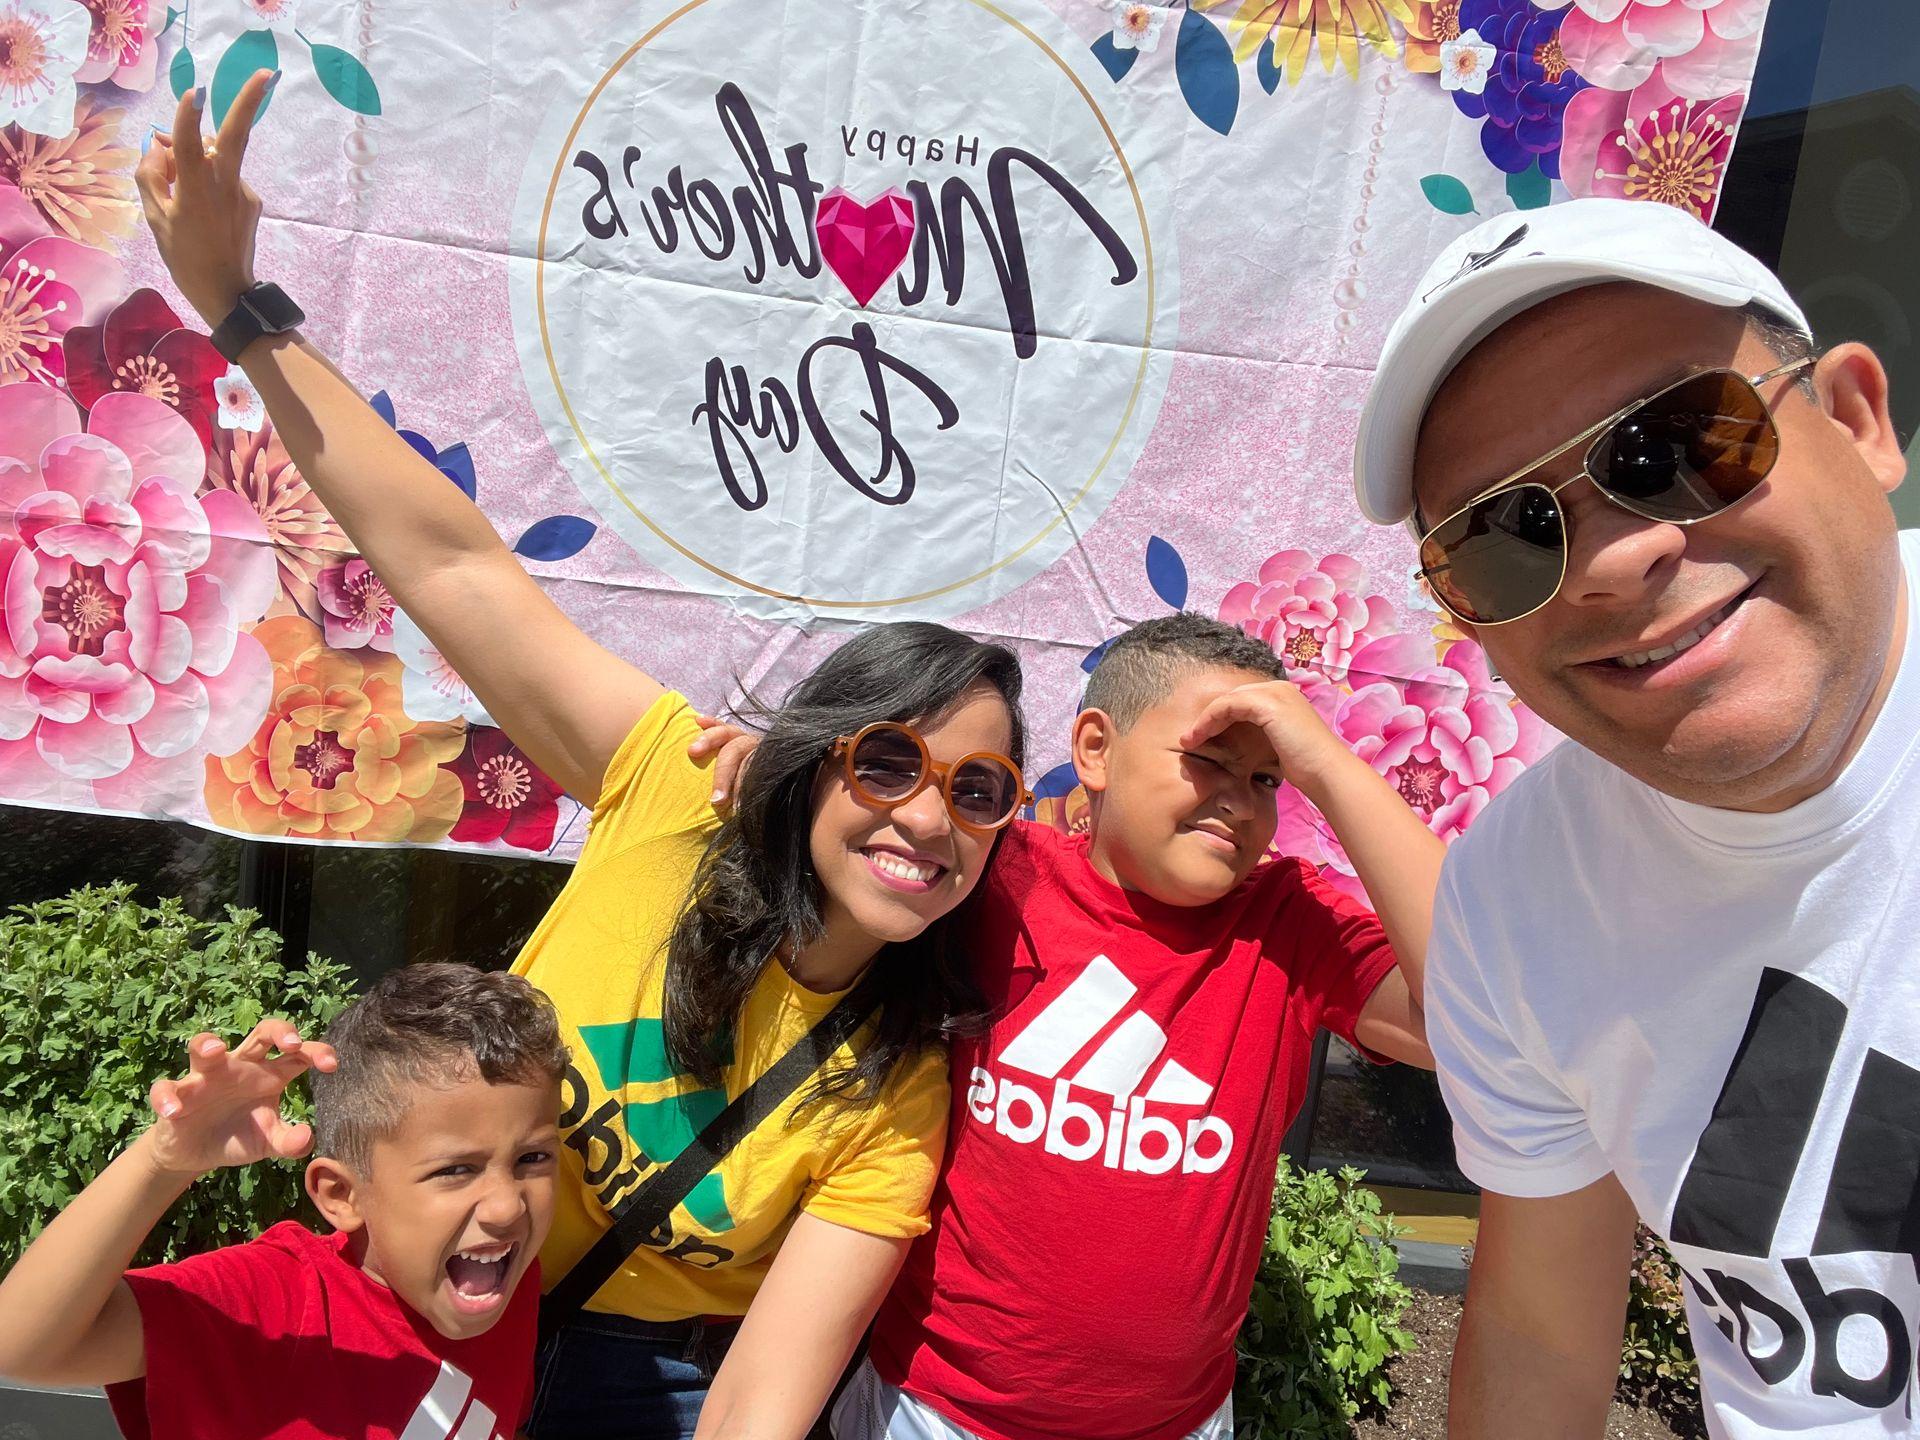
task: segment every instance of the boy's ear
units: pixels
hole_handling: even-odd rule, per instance
[[[322,1155],[309,1161],[305,1173],[305,1186],[307,1194],[330,1227],[337,1232],[354,1233],[366,1223],[359,1207],[360,1180],[352,1170],[337,1160]]]
[[[1072,734],[1071,759],[1080,783],[1090,795],[1102,793],[1108,784],[1112,746],[1119,733],[1119,728],[1108,713],[1097,709],[1088,709],[1080,712],[1075,720]]]

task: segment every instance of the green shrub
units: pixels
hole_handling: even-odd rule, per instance
[[[1361,1186],[1362,1173],[1348,1166],[1337,1174],[1295,1170],[1283,1156],[1276,1186],[1273,1217],[1240,1343],[1235,1400],[1235,1440],[1348,1440],[1351,1421],[1363,1412],[1384,1409],[1393,1394],[1385,1369],[1388,1361],[1413,1347],[1415,1339],[1398,1325],[1412,1293],[1398,1277],[1398,1256],[1392,1242],[1402,1231],[1374,1193]]]
[[[1625,1390],[1635,1398],[1645,1401],[1666,1400],[1691,1404],[1697,1399],[1699,1376],[1688,1327],[1679,1267],[1661,1242],[1643,1224],[1637,1231],[1620,1371]]]
[[[352,997],[348,971],[314,956],[300,969],[280,963],[278,938],[252,912],[230,909],[223,920],[197,921],[174,899],[149,908],[132,901],[133,886],[117,883],[0,914],[0,1270],[10,1267],[37,1232],[141,1130],[149,1117],[146,1095],[154,1079],[184,1071],[186,1043],[203,1029],[234,1040],[269,1012],[287,1016],[307,1035],[318,1035]],[[300,1166],[281,1163],[223,1170],[198,1182],[156,1229],[140,1260],[148,1264],[239,1240],[299,1210],[302,1195]],[[290,1109],[305,1111],[304,1095],[295,1091]]]

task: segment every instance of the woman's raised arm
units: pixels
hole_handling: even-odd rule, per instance
[[[296,333],[257,339],[239,362],[258,390],[293,462],[391,592],[517,744],[578,800],[593,802],[613,753],[637,719],[662,691],[658,682],[589,639],[545,596],[474,504],[384,422],[326,357]],[[242,88],[211,147],[201,134],[204,87],[182,97],[172,137],[157,136],[137,175],[145,212],[164,261],[184,296],[211,328],[219,326],[254,280],[252,256],[262,202],[240,174],[252,124],[275,76],[262,71]]]

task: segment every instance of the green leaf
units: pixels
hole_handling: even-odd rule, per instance
[[[170,31],[180,18],[181,12],[177,9],[170,6],[167,11],[165,23],[159,34],[163,35]]]
[[[189,49],[184,44],[177,50],[169,67],[169,81],[176,99],[183,97],[195,82],[195,62]]]
[[[1445,213],[1459,215],[1477,213],[1471,194],[1464,183],[1451,175],[1436,173],[1424,177],[1419,181],[1424,194],[1431,205]]]
[[[223,124],[227,113],[242,87],[259,70],[274,70],[278,68],[278,47],[273,31],[265,29],[243,31],[229,46],[216,67],[211,86],[211,120],[216,128]]]
[[[381,103],[376,84],[364,65],[350,53],[337,47],[323,44],[312,44],[311,49],[316,72],[324,87],[336,101],[349,110],[363,115],[376,116],[381,113]]]
[[[1544,207],[1550,201],[1551,183],[1541,170],[1537,157],[1524,172],[1507,176],[1506,192],[1518,208],[1524,210]]]

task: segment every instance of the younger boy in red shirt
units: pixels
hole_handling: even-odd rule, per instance
[[[536,1256],[551,1221],[560,1083],[567,1057],[551,1007],[525,980],[459,965],[416,965],[389,974],[336,1021],[324,1043],[305,1043],[285,1021],[266,1019],[234,1050],[207,1034],[189,1044],[189,1076],[156,1084],[149,1098],[158,1119],[38,1236],[0,1286],[0,1374],[35,1384],[106,1385],[121,1430],[134,1440],[507,1440],[528,1419],[539,1291]],[[149,1269],[125,1271],[155,1223],[201,1174],[307,1152],[306,1191],[335,1232],[324,1238],[288,1221],[250,1242]],[[316,1124],[289,1125],[278,1109],[284,1086],[311,1068]]]

